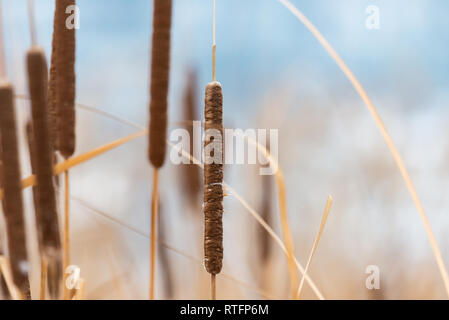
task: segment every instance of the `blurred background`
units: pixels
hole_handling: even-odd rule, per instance
[[[344,75],[306,28],[276,0],[217,0],[217,80],[223,84],[225,127],[279,129],[279,163],[285,174],[289,219],[298,260],[305,265],[317,231],[328,194],[333,195],[334,205],[309,273],[327,299],[424,299],[445,298],[444,287],[420,218],[389,152],[369,112]],[[441,0],[392,1],[382,0],[291,0],[319,29],[353,71],[368,92],[405,161],[430,220],[445,261],[449,265],[449,196],[449,144],[448,140],[449,66],[447,55],[449,44],[448,2]],[[81,275],[86,281],[86,297],[92,299],[146,299],[148,290],[151,171],[147,159],[147,140],[141,138],[71,170],[72,211],[71,215],[72,263],[81,268]],[[80,28],[77,32],[77,101],[146,126],[148,117],[150,40],[152,13],[152,0],[77,0],[80,11]],[[186,171],[167,162],[161,174],[161,236],[164,244],[159,253],[157,298],[200,299],[209,297],[209,278],[202,264],[202,233],[201,190],[196,201],[190,201],[189,186],[182,182]],[[267,240],[258,224],[231,195],[225,198],[224,233],[225,254],[223,275],[218,277],[218,298],[245,299],[289,298],[289,279],[285,256],[271,239]],[[171,122],[184,120],[184,98],[190,70],[198,74],[195,93],[198,121],[202,118],[204,87],[211,79],[212,0],[173,0],[172,61],[169,108]],[[30,44],[26,0],[3,0],[3,9],[8,75],[18,94],[26,94],[25,53]],[[258,176],[258,166],[226,166],[225,180],[265,217],[281,237],[275,180]],[[77,155],[129,134],[137,130],[118,122],[80,109],[77,116]],[[38,43],[50,54],[53,22],[54,0],[35,0]],[[26,101],[18,100],[24,174],[30,174],[24,130],[29,107]],[[365,286],[367,265],[377,265],[380,270],[380,290],[368,290]],[[371,5],[379,7],[380,29],[371,30],[366,27],[366,8]],[[31,191],[26,190],[27,216],[32,234],[33,218]],[[39,273],[34,272],[33,290],[38,290]],[[36,256],[37,244],[29,237],[30,250]],[[316,298],[307,284],[303,297]]]

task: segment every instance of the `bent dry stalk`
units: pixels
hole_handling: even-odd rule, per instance
[[[62,279],[62,261],[61,242],[57,210],[55,190],[53,182],[53,168],[51,143],[48,123],[47,100],[47,65],[44,52],[40,48],[34,47],[27,52],[27,62],[29,89],[31,101],[31,105],[33,136],[35,143],[35,154],[31,154],[34,159],[36,169],[37,191],[37,202],[36,218],[41,252],[41,256],[46,260],[48,268],[47,277],[49,294],[51,299],[60,299]]]
[[[16,119],[13,98],[13,88],[7,81],[0,83],[0,132],[2,164],[2,185],[4,194],[3,205],[7,232],[9,260],[11,268],[13,282],[20,292],[23,298],[30,298],[30,288],[28,274],[29,264],[27,255],[25,222],[24,217],[19,156],[17,132],[16,131]]]

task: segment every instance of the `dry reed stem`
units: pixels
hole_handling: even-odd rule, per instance
[[[42,250],[41,255],[45,256],[48,266],[48,288],[51,299],[58,299],[61,293],[62,273],[61,241],[59,228],[57,208],[53,178],[52,165],[53,159],[49,133],[47,113],[47,66],[44,52],[40,48],[34,47],[27,52],[27,63],[29,87],[31,102],[32,123],[36,152],[35,157],[37,186],[38,190],[37,194],[38,199],[37,203],[40,208],[36,212],[36,217],[38,229],[39,239],[43,243],[39,246]]]
[[[6,77],[6,63],[5,48],[3,30],[3,18],[2,1],[0,0],[0,79],[5,79]]]
[[[64,224],[63,255],[63,270],[67,270],[67,268],[70,264],[70,228],[69,213],[70,205],[69,196],[70,192],[69,187],[69,172],[67,169],[64,173]],[[70,299],[70,290],[64,284],[64,299]],[[64,283],[69,274],[64,273]]]
[[[215,274],[211,274],[210,276],[211,282],[211,300],[216,300],[216,276]]]
[[[313,257],[316,250],[325,226],[332,204],[333,200],[331,196],[329,195],[327,199],[326,206],[322,218],[319,229],[307,262],[305,269],[304,274],[307,274],[310,265]],[[303,275],[297,292],[296,295],[296,299],[300,299],[304,283],[304,275]]]
[[[0,274],[4,276],[2,277],[4,278],[10,295],[13,300],[23,300],[22,296],[19,289],[15,286],[13,279],[13,277],[10,270],[10,265],[8,260],[6,257],[0,256]]]
[[[156,168],[161,168],[165,160],[166,146],[165,142],[167,134],[167,103],[169,84],[170,56],[170,48],[172,5],[172,0],[154,0],[153,26],[151,64],[150,105],[149,140],[149,159],[152,165]]]
[[[216,2],[217,1],[213,0],[213,36],[212,55],[212,77],[213,81],[216,81]]]
[[[41,259],[40,279],[40,300],[46,300],[46,291],[47,273],[47,264],[44,256]]]
[[[158,215],[158,235],[156,242],[158,243],[157,254],[159,258],[160,268],[163,274],[163,280],[165,299],[169,299],[169,300],[173,298],[174,288],[172,276],[172,270],[170,258],[167,254],[167,251],[163,250],[162,249],[161,241],[163,241],[167,238],[167,234],[170,234],[172,229],[171,228],[170,221],[167,220],[168,216],[164,213],[164,209],[159,196]],[[157,239],[161,240],[159,241]]]
[[[155,168],[153,170],[153,186],[151,208],[151,228],[150,251],[150,279],[149,296],[150,300],[154,300],[155,282],[156,255],[157,222],[158,220],[158,187],[159,173],[159,169]]]
[[[307,18],[303,13],[299,10],[288,0],[278,0],[293,14],[298,18],[315,37],[329,54],[349,80],[367,107],[374,119],[389,149],[400,172],[416,207],[420,215],[441,275],[444,283],[446,292],[449,298],[449,277],[441,252],[434,235],[429,221],[410,176],[400,155],[374,105],[368,96],[365,90],[353,73],[330,44],[320,32]]]
[[[28,271],[29,267],[26,242],[26,230],[25,225],[22,192],[20,184],[21,174],[19,156],[19,151],[13,95],[13,89],[11,84],[7,82],[0,82],[0,144],[3,168],[1,173],[2,177],[2,185],[4,193],[3,206],[6,225],[9,259],[14,283],[20,291],[23,298],[30,298],[30,291]]]
[[[34,4],[34,0],[28,0],[27,4],[29,24],[29,28],[31,41],[32,46],[38,45],[37,44],[36,25],[35,20],[35,16],[34,11],[35,13]]]

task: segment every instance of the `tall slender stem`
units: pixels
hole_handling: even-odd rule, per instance
[[[156,257],[156,248],[157,230],[158,208],[158,190],[159,170],[156,168],[154,168],[153,173],[153,186],[151,208],[151,227],[150,250],[150,289],[149,296],[150,300],[154,300],[154,290],[155,275]]]

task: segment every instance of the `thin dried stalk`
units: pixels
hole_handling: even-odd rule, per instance
[[[29,88],[31,103],[33,135],[36,153],[31,155],[35,164],[37,186],[38,190],[37,195],[38,199],[36,204],[39,208],[36,212],[36,218],[41,251],[41,255],[45,258],[48,266],[47,272],[48,288],[49,294],[51,299],[59,299],[61,292],[62,276],[63,272],[62,267],[61,237],[59,228],[57,208],[55,190],[53,182],[53,161],[48,123],[47,110],[47,65],[44,52],[39,48],[34,47],[29,50],[27,54],[27,61]]]
[[[305,277],[307,273],[313,257],[317,248],[322,234],[324,230],[325,225],[327,221],[328,215],[329,215],[333,200],[331,196],[329,195],[327,200],[326,205],[322,219],[320,225],[319,230],[316,237],[311,251],[308,260],[297,292],[296,299],[300,299],[304,283]]]
[[[159,200],[159,216],[160,216],[158,228],[159,231],[158,252],[161,267],[163,274],[163,280],[165,296],[165,299],[172,299],[174,292],[174,286],[172,276],[172,271],[171,262],[169,256],[166,251],[162,245],[163,242],[166,242],[167,235],[170,234],[170,226],[168,222],[167,217],[164,213],[163,207],[161,202]]]
[[[4,82],[0,84],[0,121],[1,153],[3,166],[2,175],[2,184],[4,192],[4,211],[8,242],[8,250],[13,280],[23,297],[30,298],[30,289],[28,275],[29,264],[27,255],[26,236],[21,185],[21,174],[19,158],[18,142],[16,128],[16,121],[13,97],[13,89],[10,83]]]

